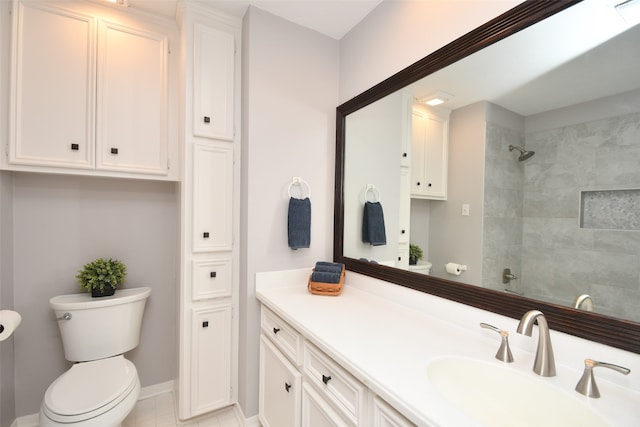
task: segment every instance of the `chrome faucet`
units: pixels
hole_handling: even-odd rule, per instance
[[[516,331],[520,334],[524,334],[529,337],[532,336],[532,331],[534,323],[538,323],[539,337],[538,344],[533,369],[536,374],[546,377],[551,377],[556,375],[554,356],[550,338],[548,325],[543,313],[537,310],[532,310],[525,313],[519,323]]]

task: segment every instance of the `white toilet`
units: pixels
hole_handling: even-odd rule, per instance
[[[89,293],[57,296],[50,300],[50,306],[54,310],[62,336],[65,358],[76,363],[48,387],[40,412],[40,427],[72,427],[118,427],[135,406],[140,392],[140,384],[136,367],[122,355],[138,345],[144,308],[151,291],[149,287],[119,290],[111,297],[92,298]]]
[[[433,264],[427,261],[417,261],[419,262],[415,265],[411,265],[409,266],[409,270],[417,273],[428,275],[430,275],[431,269]]]

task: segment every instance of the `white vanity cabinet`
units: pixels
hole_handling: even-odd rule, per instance
[[[240,154],[239,135],[233,132],[238,119],[240,59],[236,47],[240,45],[241,20],[219,13],[198,2],[183,1],[178,3],[178,16],[181,29],[181,47],[184,59],[181,74],[184,78],[182,139],[184,150],[182,169],[181,203],[180,312],[177,393],[178,419],[185,420],[237,403],[238,383],[238,330],[239,242],[239,200]],[[201,123],[199,117],[204,114],[209,118],[208,123]],[[268,364],[277,364],[272,357]],[[225,118],[219,124],[217,118]]]
[[[177,171],[171,171],[170,162],[168,112],[169,34],[175,33],[175,27],[135,18],[85,3],[64,2],[16,1],[13,6],[13,38],[10,133],[7,157],[3,162],[3,169],[32,171],[80,173],[107,176],[143,177],[147,179],[178,179]]]
[[[260,360],[259,419],[263,427],[369,427],[373,425],[380,427],[408,427],[413,425],[394,409],[381,399],[350,372],[268,308],[262,305],[261,314]]]
[[[411,181],[411,198],[442,200],[447,200],[448,152],[449,118],[449,111],[442,109],[414,107],[412,117]]]

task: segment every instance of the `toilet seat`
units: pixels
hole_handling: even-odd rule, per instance
[[[87,362],[76,363],[66,372],[55,380],[49,387],[46,392],[42,410],[47,417],[54,421],[64,423],[72,423],[87,420],[101,415],[115,407],[126,398],[139,383],[137,371],[133,363],[119,355],[119,356]]]

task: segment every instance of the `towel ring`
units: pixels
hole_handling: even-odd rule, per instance
[[[292,186],[294,185],[298,185],[302,187],[302,185],[306,186],[307,188],[308,193],[307,197],[310,198],[311,196],[311,189],[308,183],[300,178],[301,177],[293,177],[292,181],[289,185],[288,190],[288,195],[290,199],[292,197],[291,192]]]
[[[367,184],[367,186],[365,190],[364,195],[365,202],[369,201],[368,196],[368,195],[370,191],[373,195],[374,199],[373,198],[372,202],[380,202],[381,200],[381,195],[379,190],[375,185],[371,184]]]

